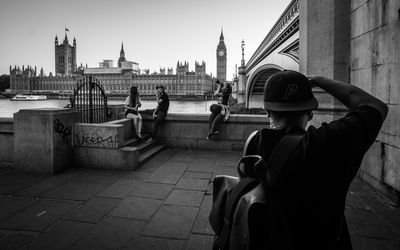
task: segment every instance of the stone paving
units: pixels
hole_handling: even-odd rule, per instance
[[[119,171],[80,169],[74,168],[55,176],[41,176],[17,173],[8,168],[0,168],[0,249],[139,249],[195,249],[211,249],[213,238],[213,232],[208,223],[208,217],[212,201],[212,188],[211,181],[214,175],[219,174],[236,175],[236,163],[240,157],[240,152],[191,151],[185,150],[166,149],[135,171]],[[346,212],[351,233],[354,249],[400,249],[400,209],[360,180],[356,179],[353,183],[348,198]]]

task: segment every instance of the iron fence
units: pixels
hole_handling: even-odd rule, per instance
[[[98,80],[91,76],[87,76],[77,82],[77,87],[78,88],[74,89],[74,94],[71,98],[71,107],[76,110],[80,112],[81,116],[81,122],[86,123],[102,123],[107,121],[108,117],[107,98],[103,88]]]

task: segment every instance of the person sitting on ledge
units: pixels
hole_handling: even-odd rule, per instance
[[[164,121],[167,115],[170,103],[168,95],[165,91],[165,87],[161,85],[160,85],[156,87],[157,92],[156,94],[157,102],[157,106],[153,113],[153,117],[154,121],[153,130],[151,136],[146,142],[151,143],[156,137],[158,130],[159,125]]]
[[[142,118],[140,114],[138,112],[139,107],[141,107],[141,102],[139,93],[137,89],[137,87],[133,86],[130,89],[130,95],[126,98],[125,103],[125,117],[133,120],[133,124],[135,129],[136,135],[137,138],[141,139],[142,137],[141,133],[142,127]]]
[[[218,86],[217,90],[215,91],[214,96],[218,96],[220,101],[216,104],[211,105],[210,108],[211,113],[209,119],[209,130],[208,134],[206,138],[208,140],[210,139],[212,135],[215,135],[219,133],[218,126],[221,120],[227,121],[228,120],[230,115],[229,106],[229,99],[231,95],[232,89],[232,87],[227,83],[224,84],[217,80],[216,83]]]

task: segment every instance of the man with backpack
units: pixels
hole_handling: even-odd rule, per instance
[[[279,209],[271,210],[271,214],[264,237],[268,249],[352,249],[350,238],[344,214],[346,196],[349,187],[359,168],[364,155],[375,140],[386,117],[388,109],[386,104],[356,86],[319,76],[308,78],[300,73],[293,71],[282,71],[274,74],[267,81],[264,91],[264,106],[270,122],[269,127],[252,134],[247,141],[245,153],[249,155],[260,155],[267,164],[266,184],[270,194],[274,197],[272,206]],[[318,103],[311,90],[311,86],[319,87],[340,101],[349,109],[349,113],[343,118],[328,123],[324,123],[319,127],[309,126],[306,131],[306,125],[313,117],[312,110],[317,109]],[[281,167],[276,167],[269,157],[273,154],[279,160],[284,161]],[[275,216],[275,211],[280,214]],[[282,142],[285,137],[286,142]]]

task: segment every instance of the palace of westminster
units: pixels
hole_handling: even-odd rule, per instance
[[[189,71],[189,62],[177,62],[175,75],[172,68],[160,68],[160,72],[149,73],[149,70],[140,70],[138,63],[132,62],[125,59],[125,53],[122,43],[117,67],[114,67],[112,60],[104,60],[95,68],[85,67],[81,64],[78,68],[76,61],[77,58],[76,53],[77,46],[75,37],[71,46],[66,33],[63,42],[59,44],[58,37],[55,37],[55,74],[50,73],[48,76],[44,74],[43,67],[38,73],[36,67],[33,68],[29,66],[20,68],[15,66],[10,68],[10,91],[14,93],[48,93],[55,92],[63,94],[71,94],[76,87],[79,80],[86,76],[91,76],[96,78],[103,87],[106,93],[113,94],[124,94],[128,93],[131,86],[137,86],[142,95],[151,95],[155,93],[156,86],[161,85],[165,86],[167,92],[173,95],[203,95],[213,90],[213,82],[217,79],[226,82],[227,52],[224,40],[223,32],[221,31],[219,42],[216,50],[217,68],[217,75],[215,79],[210,75],[206,74],[206,62],[201,63],[195,62],[195,71]]]

